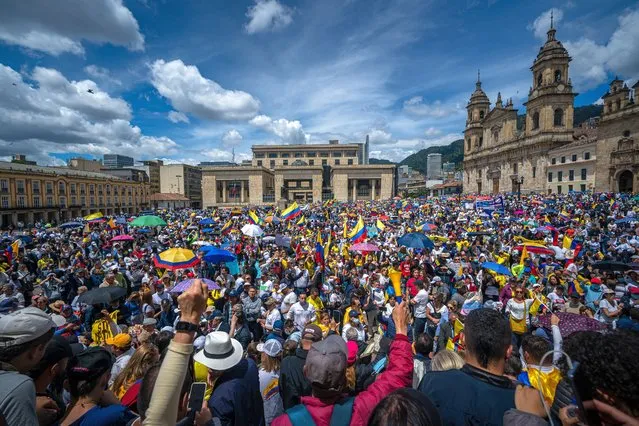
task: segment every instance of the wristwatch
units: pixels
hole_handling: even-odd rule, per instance
[[[187,332],[197,332],[198,330],[198,326],[190,322],[184,321],[178,321],[175,327],[175,331],[178,332],[182,331]]]

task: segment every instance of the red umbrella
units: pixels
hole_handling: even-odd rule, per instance
[[[118,235],[111,239],[112,243],[114,241],[133,241],[134,239],[135,238],[129,235],[124,234],[122,235]]]

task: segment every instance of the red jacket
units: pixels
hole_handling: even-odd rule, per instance
[[[374,409],[381,400],[390,393],[397,389],[412,386],[413,362],[413,356],[410,344],[406,335],[396,335],[389,352],[389,361],[385,371],[379,376],[377,380],[355,398],[350,426],[366,426]],[[302,402],[306,407],[317,426],[329,426],[334,404],[312,397],[301,397]],[[278,417],[272,422],[272,426],[292,426],[288,416],[284,414]]]

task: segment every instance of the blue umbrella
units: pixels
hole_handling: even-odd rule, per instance
[[[420,249],[431,249],[435,247],[433,241],[428,238],[428,237],[421,233],[407,233],[398,240],[398,244],[404,246],[411,248]]]
[[[633,217],[626,217],[615,221],[615,224],[622,224],[627,223],[634,222],[638,221],[638,219]]]
[[[236,260],[236,256],[228,251],[220,249],[210,246],[204,246],[201,248],[205,253],[202,259],[208,262],[217,264],[223,262],[230,262]]]
[[[22,240],[22,241],[24,244],[28,244],[32,243],[33,239],[31,236],[25,235],[20,235],[15,238]]]
[[[146,228],[140,228],[142,229],[137,229],[137,231],[135,232],[142,233],[150,233],[151,231],[150,229]]]
[[[510,270],[505,266],[501,264],[499,264],[495,262],[482,262],[481,267],[495,272],[499,274],[510,276],[512,276],[512,274]]]
[[[204,233],[210,233],[215,231],[215,229],[213,228],[205,228],[201,231]]]
[[[199,224],[205,226],[211,225],[215,224],[215,221],[213,219],[209,218],[205,218],[205,219],[200,220]]]
[[[128,223],[126,218],[124,216],[120,216],[116,218],[115,221],[116,224],[126,225]]]
[[[82,223],[78,222],[67,222],[60,225],[58,226],[63,229],[77,228],[85,226]]]

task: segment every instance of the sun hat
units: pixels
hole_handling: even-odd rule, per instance
[[[243,349],[241,344],[235,339],[229,337],[228,333],[220,331],[216,331],[208,334],[205,341],[204,348],[195,354],[194,360],[204,365],[208,368],[213,370],[222,371],[228,370],[238,364],[243,359]]]
[[[270,339],[263,343],[258,344],[256,348],[259,352],[263,352],[270,357],[274,357],[279,356],[282,352],[282,344],[276,339]]]
[[[40,337],[56,326],[50,316],[38,308],[32,307],[28,307],[11,313],[7,315],[0,317],[0,347],[10,347],[32,341]]]

